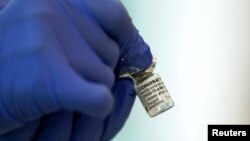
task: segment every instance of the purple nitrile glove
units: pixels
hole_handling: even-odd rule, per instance
[[[20,140],[28,140],[34,136],[21,133],[32,133],[37,129],[41,118],[49,114],[67,110],[71,116],[67,114],[61,117],[68,120],[73,116],[73,110],[89,116],[103,119],[111,112],[113,105],[113,97],[110,90],[114,82],[114,76],[112,68],[114,68],[118,59],[119,53],[118,45],[99,28],[90,22],[85,16],[78,20],[85,23],[82,27],[90,31],[94,29],[97,36],[86,37],[81,28],[81,31],[70,16],[71,9],[64,9],[68,6],[61,0],[11,0],[5,8],[0,13],[0,111],[0,136],[5,140],[14,140],[13,138]],[[27,126],[30,128],[19,129],[19,133],[12,130]],[[23,139],[17,138],[24,135],[28,135]],[[11,131],[18,136],[11,135],[10,131]],[[104,48],[108,50],[104,53]]]
[[[66,17],[71,21],[70,23],[76,27],[76,29],[87,43],[108,67],[114,68],[115,56],[117,55],[112,55],[112,49],[109,48],[111,46],[115,47],[116,43],[120,46],[120,54],[124,61],[119,61],[119,65],[117,67],[117,74],[121,71],[126,71],[135,67],[140,68],[144,68],[150,65],[152,60],[152,56],[148,47],[144,42],[132,24],[130,19],[125,9],[119,1],[106,0],[102,1],[97,0],[93,1],[84,0],[65,2],[65,3],[58,0],[60,4],[58,5],[67,16]],[[109,140],[121,129],[129,114],[134,101],[135,96],[133,88],[133,84],[131,80],[117,80],[113,89],[114,104],[114,108],[111,114],[105,119],[95,118],[87,113],[82,113],[73,115],[73,112],[68,111],[64,111],[45,117],[38,126],[39,121],[25,124],[22,128],[4,135],[5,140],[13,140],[23,138],[24,141],[34,137],[33,129],[39,128],[35,134],[35,140],[81,140],[85,141],[92,140]],[[77,43],[71,43],[69,39],[67,43],[67,38],[64,34],[66,27],[66,25],[59,33],[63,40],[63,44],[68,45],[72,44],[72,46],[77,45]],[[83,53],[78,51],[71,50],[65,50],[71,52],[74,60],[77,61],[78,58],[73,55]],[[98,77],[87,79],[98,83]],[[101,82],[109,87],[112,86],[103,80],[102,80]],[[81,65],[87,69],[90,65]],[[91,72],[96,76],[96,70]],[[59,20],[57,24],[61,23],[65,22]],[[103,75],[107,75],[104,71]],[[72,39],[74,35],[69,38]],[[112,39],[116,42],[115,44]],[[87,61],[92,61],[91,59]],[[114,48],[113,49],[116,52]]]

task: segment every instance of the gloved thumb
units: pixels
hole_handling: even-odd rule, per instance
[[[133,24],[131,19],[128,13],[122,3],[118,0],[97,0],[93,1],[93,0],[81,0],[86,7],[86,10],[89,11],[108,34],[119,44],[120,48],[120,55],[122,60],[118,67],[121,72],[127,69],[132,69],[132,67],[141,69],[149,66],[152,62],[152,55],[149,47],[144,41],[142,37],[140,36],[138,31]]]

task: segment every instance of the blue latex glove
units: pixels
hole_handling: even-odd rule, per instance
[[[2,10],[9,1],[10,0],[1,0],[0,3],[0,12]]]
[[[143,40],[136,29],[132,23],[130,18],[126,10],[120,2],[121,1],[106,1],[98,0],[95,2],[88,0],[82,1],[85,6],[87,13],[93,14],[93,15],[98,22],[111,37],[119,44],[120,48],[120,59],[124,58],[124,61],[119,61],[116,72],[117,74],[121,71],[133,71],[133,67],[141,69],[149,66],[152,62],[152,55],[148,46]],[[73,141],[106,141],[110,140],[120,131],[129,115],[131,109],[135,98],[134,86],[131,80],[118,80],[115,84],[113,91],[115,102],[114,109],[111,115],[105,120],[101,120],[90,118],[83,116],[78,118],[77,126],[73,133]]]
[[[113,111],[106,120],[101,120],[91,117],[84,115],[76,115],[73,132],[70,131],[72,126],[70,121],[72,118],[72,114],[69,112],[61,112],[53,115],[43,120],[42,125],[43,126],[37,136],[37,140],[69,140],[70,136],[74,137],[70,140],[108,140],[114,136],[120,129],[123,125],[128,116],[134,100],[133,83],[129,80],[118,80],[115,85],[113,89],[114,96],[115,102],[115,106]],[[121,54],[125,59],[125,63],[120,61],[117,71],[126,70],[131,66],[135,66],[139,68],[143,68],[147,66],[151,63],[152,57],[149,49],[138,34],[137,30],[134,28],[125,10],[120,3],[115,3],[112,1],[108,1],[95,3],[88,1],[84,1],[84,5],[87,7],[80,7],[81,14],[88,13],[87,15],[91,20],[93,22],[98,22],[111,37],[120,44],[121,50]],[[15,136],[16,137],[20,136],[20,133],[27,133],[25,134],[21,134],[23,138],[30,136],[28,131],[38,125],[35,123],[30,123],[22,128],[6,135],[9,140],[15,140],[11,137]],[[106,10],[101,6],[108,7],[109,10]],[[118,16],[112,11],[116,11],[119,13]],[[108,18],[103,20],[103,17]],[[90,35],[92,35],[97,32],[95,32]]]
[[[89,116],[97,118],[105,118],[112,111],[113,99],[110,90],[114,82],[114,77],[112,68],[114,68],[118,58],[118,45],[105,34],[100,28],[96,28],[94,24],[90,24],[88,18],[84,17],[77,23],[70,19],[70,12],[65,5],[64,1],[38,0],[12,0],[0,14],[0,111],[0,135],[3,135],[26,124],[30,124],[29,127],[33,127],[31,131],[36,129],[39,121],[31,123],[48,114],[63,110],[76,111]],[[95,31],[96,34],[95,38],[85,33]],[[83,22],[83,25],[78,24]]]
[[[132,23],[127,12],[123,6],[119,1],[96,1],[80,0],[75,2],[75,6],[79,8],[81,14],[87,14],[94,22],[98,22],[107,33],[119,44],[120,48],[120,59],[124,57],[125,61],[119,61],[116,71],[116,75],[121,71],[128,70],[134,67],[141,69],[149,66],[152,62],[152,55],[148,46],[142,39],[138,32]],[[135,97],[134,86],[132,80],[120,80],[118,78],[113,89],[114,101],[114,108],[111,114],[105,119],[98,119],[84,115],[80,114],[76,114],[74,120],[74,125],[73,131],[66,134],[60,134],[59,138],[63,140],[64,136],[72,136],[71,141],[107,141],[113,138],[120,130],[123,126],[125,122],[128,117],[134,102]],[[54,133],[58,133],[55,128],[52,127],[48,124],[47,128],[45,128],[40,135],[43,139],[55,140],[59,137],[53,137]],[[49,128],[55,129],[55,132],[47,132],[48,127]],[[56,119],[50,123],[56,122]]]

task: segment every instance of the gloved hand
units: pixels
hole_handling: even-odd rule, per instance
[[[120,60],[117,66],[116,73],[127,71],[135,71],[132,69],[136,68],[140,69],[148,67],[152,62],[152,55],[150,51],[149,46],[145,43],[132,23],[131,19],[128,14],[126,10],[120,1],[106,0],[107,1],[99,0],[95,1],[87,0],[80,0],[79,6],[82,3],[86,7],[82,10],[92,15],[109,35],[111,37],[117,42],[120,48]],[[132,107],[134,101],[135,95],[133,82],[130,80],[117,80],[113,89],[114,99],[115,103],[114,105],[114,109],[110,115],[106,120],[100,120],[83,116],[78,117],[76,120],[76,126],[73,131],[72,138],[73,141],[107,141],[111,140],[122,127],[128,117]]]
[[[12,0],[0,14],[0,111],[0,135],[3,135],[28,123],[37,128],[38,123],[29,123],[47,115],[62,110],[76,111],[89,116],[97,118],[104,118],[110,113],[113,103],[113,99],[110,90],[114,82],[114,77],[113,70],[118,58],[118,45],[112,40],[99,28],[87,18],[83,17],[76,23],[70,15],[74,12],[65,5],[64,1],[38,0]],[[92,33],[91,35],[85,33]],[[93,39],[93,32],[95,36]]]
[[[75,22],[76,26],[78,23],[78,29],[84,36],[88,43],[94,48],[98,55],[103,55],[98,53],[99,46],[95,45],[96,35],[99,35],[99,32],[90,32],[82,29],[89,29],[93,23],[97,23],[118,43],[121,48],[121,54],[125,61],[119,63],[118,71],[130,68],[130,66],[135,66],[139,68],[143,68],[149,65],[152,59],[148,46],[143,41],[133,26],[125,10],[120,3],[112,1],[96,1],[92,2],[83,0],[84,4],[78,3],[81,5],[79,9],[82,17],[87,15],[92,24],[86,24],[86,19],[81,22],[84,26],[80,26],[78,22]],[[115,106],[113,111],[106,120],[99,120],[86,115],[86,113],[83,115],[78,114],[75,118],[73,133],[71,130],[72,125],[71,121],[73,117],[71,112],[60,112],[44,119],[41,124],[36,138],[42,140],[68,140],[72,132],[72,140],[87,140],[91,139],[96,140],[107,140],[113,137],[117,133],[124,123],[132,106],[134,99],[132,82],[128,80],[121,80],[115,84],[114,90]],[[28,136],[30,136],[30,129],[38,126],[37,122],[27,124],[22,128],[8,134],[4,137],[10,140],[14,140],[13,137],[22,137],[28,140]],[[70,16],[75,21],[79,16],[72,16],[72,12]],[[70,12],[66,5],[66,11]],[[99,29],[97,25],[94,29]],[[82,8],[83,5],[87,7]],[[111,63],[106,63],[110,65]]]

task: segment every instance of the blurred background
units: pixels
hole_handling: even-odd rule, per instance
[[[122,0],[131,15],[134,23],[137,27],[147,43],[151,46],[153,53],[158,57],[158,64],[156,72],[160,74],[166,85],[175,103],[175,107],[168,111],[154,118],[150,118],[144,110],[138,98],[137,99],[131,115],[122,131],[112,141],[174,141],[207,141],[207,124],[250,124],[250,0],[146,0]]]

